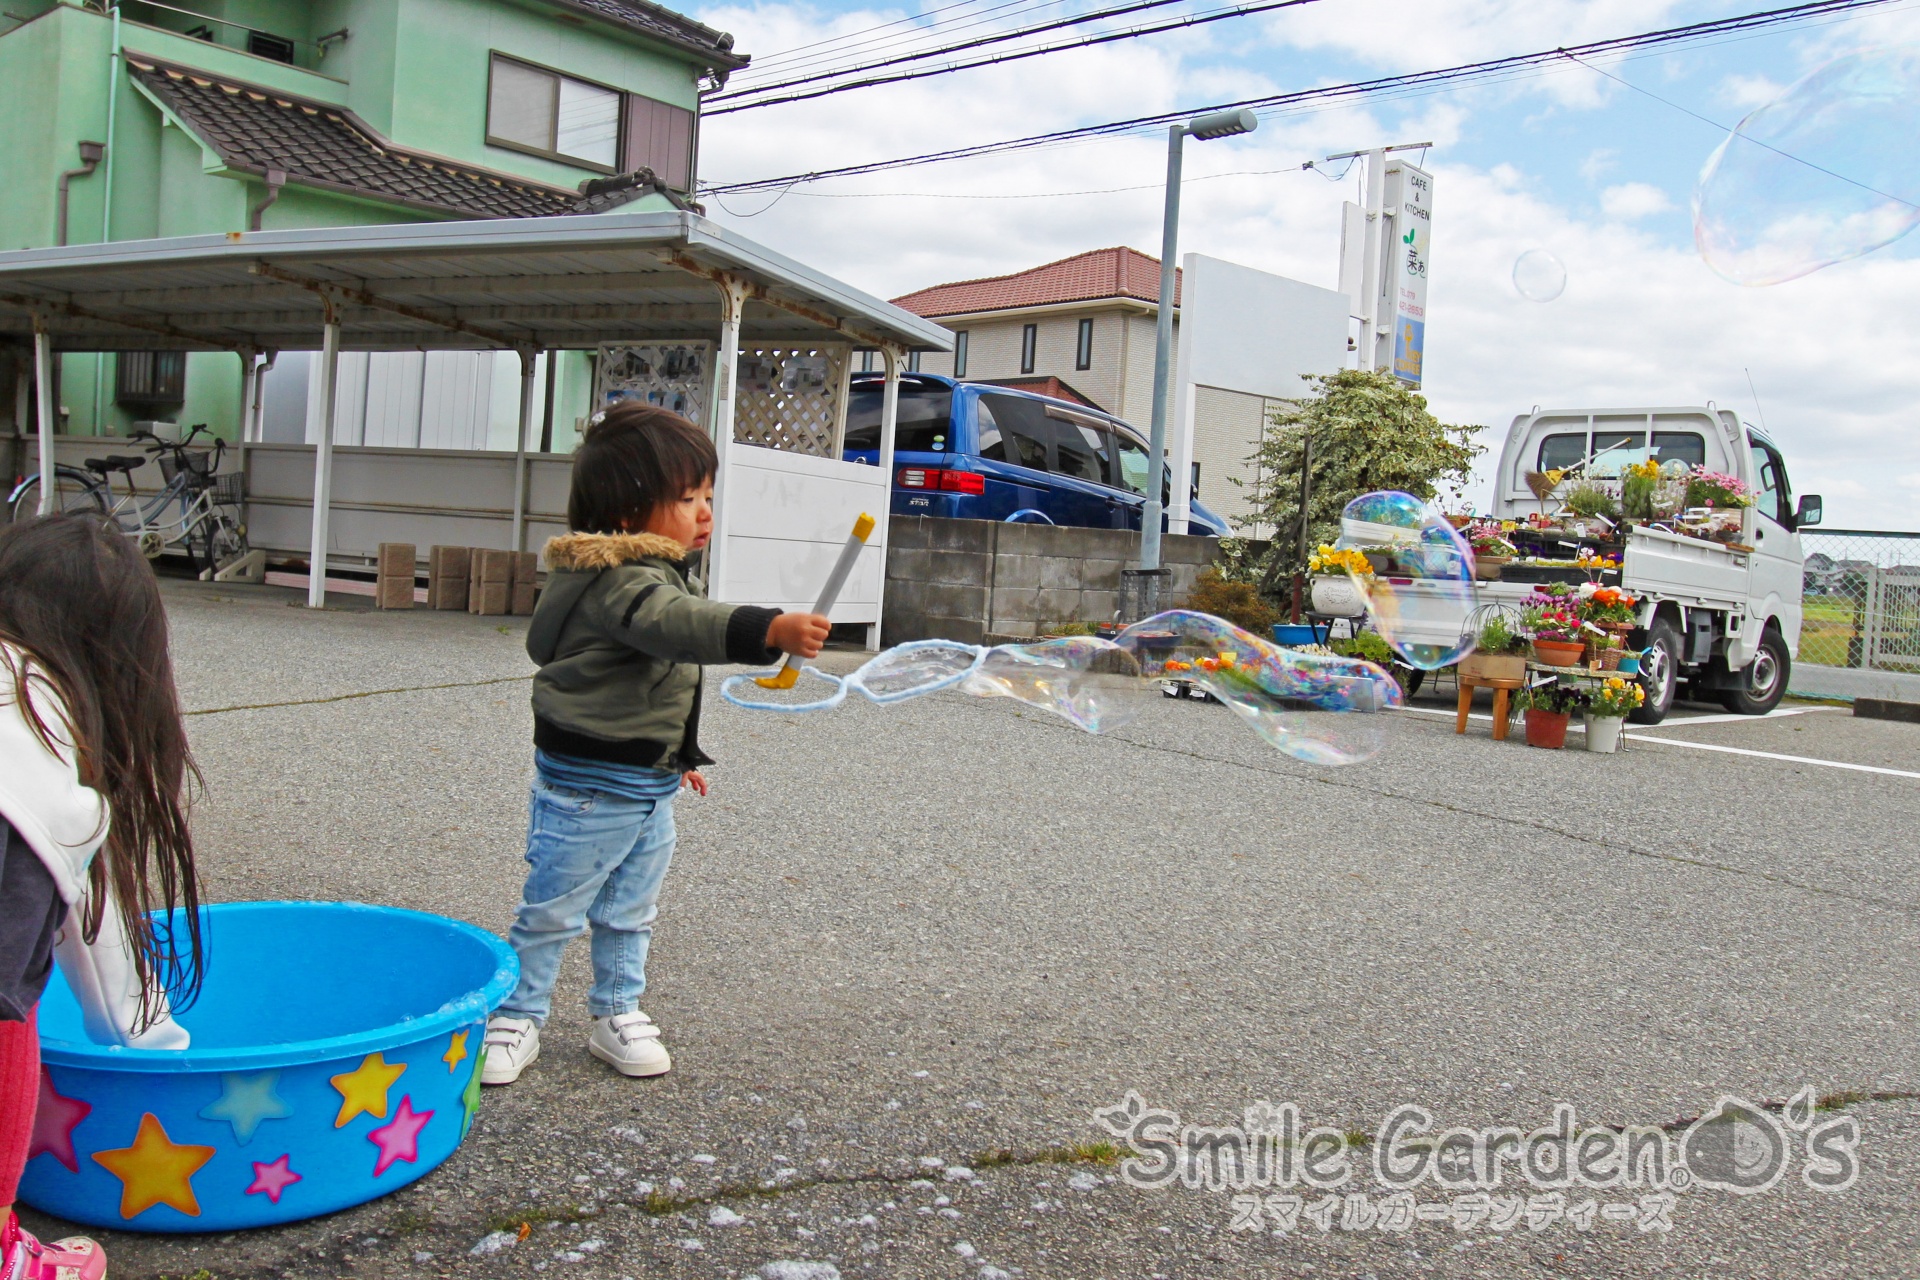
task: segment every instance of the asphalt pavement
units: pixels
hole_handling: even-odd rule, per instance
[[[473,1276],[1052,1277],[1911,1275],[1920,1252],[1920,1035],[1912,1015],[1920,909],[1913,827],[1920,789],[1919,729],[1827,709],[1734,723],[1696,706],[1607,756],[1492,742],[1483,720],[1456,737],[1450,715],[1386,716],[1379,755],[1343,769],[1303,765],[1274,750],[1220,706],[1151,698],[1134,723],[1097,737],[1021,704],[952,694],[789,718],[723,704],[710,672],[702,742],[717,759],[710,798],[684,796],[644,1006],[664,1027],[676,1069],[657,1081],[624,1080],[585,1053],[585,944],[569,952],[542,1058],[515,1087],[488,1090],[466,1145],[412,1187],[358,1209],[285,1228],[212,1237],[104,1234],[117,1277]],[[349,898],[440,912],[504,932],[519,894],[531,749],[522,619],[291,608],[291,592],[168,583],[176,662],[207,790],[195,823],[212,899]],[[1766,1112],[1810,1088],[1826,1109],[1759,1123],[1786,1143],[1778,1184],[1749,1195],[1695,1184],[1650,1207],[1645,1188],[1565,1194],[1565,1214],[1510,1177],[1489,1208],[1425,1182],[1411,1198],[1432,1213],[1396,1224],[1363,1137],[1408,1103],[1443,1127],[1541,1129],[1565,1103],[1582,1126],[1661,1126],[1676,1141],[1730,1096]],[[1134,1153],[1095,1114],[1123,1110],[1129,1096],[1188,1125],[1236,1126],[1257,1103],[1294,1104],[1306,1126],[1356,1135],[1343,1187],[1134,1187],[1116,1158]],[[1809,1186],[1808,1134],[1847,1117],[1858,1125],[1857,1176],[1839,1191]]]

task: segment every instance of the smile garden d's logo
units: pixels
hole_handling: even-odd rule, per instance
[[[1177,1113],[1151,1107],[1133,1090],[1117,1106],[1095,1111],[1094,1121],[1129,1147],[1120,1174],[1132,1186],[1234,1192],[1235,1229],[1266,1225],[1289,1231],[1302,1215],[1323,1230],[1360,1228],[1404,1229],[1415,1221],[1447,1221],[1465,1231],[1484,1221],[1498,1231],[1521,1223],[1535,1230],[1562,1217],[1584,1231],[1594,1217],[1638,1223],[1640,1230],[1665,1230],[1677,1194],[1705,1188],[1743,1196],[1770,1192],[1794,1171],[1808,1188],[1836,1193],[1852,1186],[1859,1173],[1859,1124],[1848,1115],[1821,1117],[1810,1085],[1777,1111],[1728,1096],[1686,1127],[1580,1125],[1572,1105],[1556,1104],[1551,1123],[1527,1132],[1512,1126],[1438,1129],[1431,1114],[1417,1105],[1396,1106],[1369,1139],[1324,1126],[1304,1128],[1297,1104],[1257,1102],[1245,1108],[1242,1125],[1184,1125]],[[1622,1204],[1573,1198],[1586,1191],[1625,1196]],[[1369,1176],[1386,1199],[1372,1203],[1362,1188]],[[1422,1192],[1452,1199],[1422,1204]],[[1321,1194],[1317,1206],[1292,1193]]]

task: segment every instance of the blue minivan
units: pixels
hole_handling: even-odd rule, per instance
[[[897,420],[892,513],[1140,530],[1150,451],[1144,438],[1125,422],[1079,403],[1002,387],[916,373],[902,375]],[[855,374],[852,380],[843,453],[847,461],[877,465],[884,379],[878,374]],[[1218,537],[1231,532],[1224,521],[1192,500],[1187,532]]]

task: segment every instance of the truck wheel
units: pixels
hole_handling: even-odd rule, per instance
[[[1658,616],[1648,629],[1647,653],[1642,657],[1640,682],[1647,693],[1643,705],[1629,713],[1628,718],[1634,723],[1651,725],[1660,723],[1670,711],[1678,692],[1682,646],[1680,633],[1669,618]]]
[[[1781,633],[1769,627],[1764,633],[1752,663],[1733,677],[1740,683],[1737,687],[1722,690],[1719,695],[1722,704],[1733,713],[1747,715],[1763,715],[1775,708],[1786,694],[1791,670],[1791,658]]]

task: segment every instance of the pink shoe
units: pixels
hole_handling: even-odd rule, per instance
[[[107,1270],[104,1254],[97,1242],[85,1237],[70,1237],[45,1245],[19,1225],[18,1217],[13,1217],[0,1231],[0,1280],[104,1280]]]

